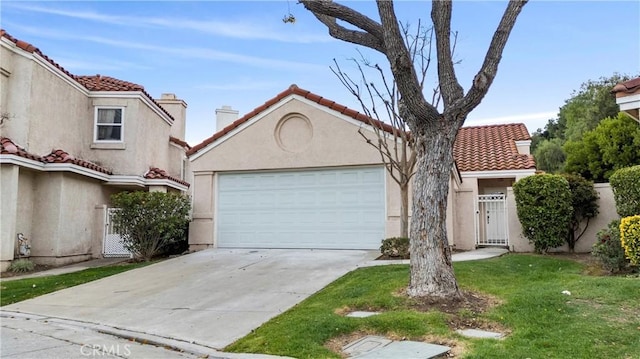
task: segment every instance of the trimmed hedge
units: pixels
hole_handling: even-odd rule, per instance
[[[562,245],[568,236],[571,220],[573,215],[572,196],[568,181],[560,175],[540,174],[519,179],[513,186],[516,201],[518,217],[523,229],[523,234],[534,246],[536,252],[544,253],[550,248],[554,248]]]
[[[640,215],[633,216],[622,218],[620,224],[620,239],[622,247],[624,248],[626,257],[630,260],[631,264],[636,265],[640,265]]]
[[[640,165],[636,166],[619,169],[609,179],[613,191],[616,204],[617,213],[622,217],[627,217],[640,214]]]

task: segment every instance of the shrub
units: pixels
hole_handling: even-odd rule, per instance
[[[408,259],[410,255],[409,250],[409,238],[401,237],[391,237],[383,240],[381,245],[380,250],[382,254],[391,257],[396,257],[406,259]]]
[[[31,261],[28,259],[20,258],[22,259],[17,259],[12,261],[8,269],[11,272],[22,273],[29,272],[35,269],[35,264]]]
[[[574,252],[575,244],[582,236],[588,227],[590,219],[595,217],[598,213],[598,201],[599,196],[593,185],[593,182],[587,180],[579,175],[566,174],[562,176],[568,181],[571,194],[572,215],[566,240],[570,251]],[[582,226],[584,222],[584,228]]]
[[[517,213],[523,229],[523,235],[529,239],[534,245],[535,251],[539,253],[544,253],[550,248],[554,248],[562,245],[568,235],[570,222],[572,217],[571,194],[568,181],[560,175],[541,174],[523,178],[516,182],[513,187],[516,199]]]
[[[113,216],[114,225],[122,236],[124,247],[137,257],[147,261],[171,244],[182,239],[189,220],[188,215],[190,208],[189,197],[174,193],[148,192],[136,191],[138,192],[122,192],[111,196],[112,204],[119,209]]]
[[[630,260],[631,264],[636,265],[640,265],[640,215],[633,216],[622,218],[620,225],[620,237],[621,245],[624,249],[626,257]]]
[[[613,191],[616,204],[617,213],[622,217],[628,217],[640,214],[640,184],[640,165],[631,167],[623,168],[616,171],[610,178],[610,183]]]
[[[621,244],[620,237],[620,232],[619,228],[620,224],[620,220],[613,220],[608,226],[597,233],[597,240],[592,249],[592,255],[599,259],[605,269],[612,273],[620,271],[626,267],[627,263],[625,256],[624,250]]]

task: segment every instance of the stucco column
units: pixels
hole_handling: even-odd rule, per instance
[[[214,198],[216,189],[215,186],[215,173],[211,171],[194,173],[193,181],[192,185],[193,193],[198,193],[198,195],[192,197],[193,208],[192,209],[192,221],[189,227],[189,245],[191,250],[198,250],[208,248],[214,246]]]
[[[0,271],[6,271],[14,257],[15,252],[16,234],[17,209],[18,199],[19,167],[15,165],[3,164],[0,170],[0,183],[2,183],[0,191],[1,196],[0,201]]]
[[[92,253],[91,253],[94,258],[102,258],[103,246],[103,242],[105,234],[105,230],[107,211],[107,204],[95,205],[95,217],[96,219],[94,229],[94,233],[92,237]]]
[[[518,218],[515,196],[512,187],[507,187],[507,196],[508,226],[508,238],[510,250],[516,252],[533,252],[533,247],[529,242],[527,238],[522,235],[522,227]]]

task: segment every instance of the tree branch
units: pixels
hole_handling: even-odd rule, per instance
[[[452,5],[451,1],[433,1],[431,15],[434,27],[436,42],[436,50],[438,66],[438,75],[440,91],[445,108],[449,106],[459,99],[463,97],[464,92],[456,77],[451,53],[452,51],[450,38],[451,34],[451,30],[450,26],[451,20]]]
[[[522,9],[529,0],[510,0],[496,31],[493,36],[482,66],[474,78],[472,86],[462,102],[461,109],[463,113],[467,114],[478,105],[486,94],[497,73],[498,66],[500,61],[509,36],[515,24],[517,18]]]
[[[349,42],[371,48],[385,54],[382,26],[380,24],[366,16],[350,8],[340,4],[335,3],[330,0],[300,0],[304,7],[313,13],[315,17],[328,28],[330,36],[340,40]],[[337,23],[336,19],[344,21],[362,30],[358,31],[345,28]]]
[[[422,121],[433,122],[441,116],[437,109],[427,102],[422,94],[422,92],[411,57],[403,38],[400,30],[399,25],[393,6],[393,2],[389,0],[377,0],[378,10],[380,15],[383,32],[387,58],[389,63],[400,94],[406,105],[413,114]],[[415,125],[408,121],[406,122],[410,125]],[[420,93],[420,97],[415,95]]]

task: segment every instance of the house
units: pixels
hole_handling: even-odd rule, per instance
[[[392,132],[391,126],[371,121],[365,115],[293,85],[239,119],[236,112],[226,106],[217,111],[217,133],[187,151],[193,175],[193,220],[190,226],[190,248],[195,249],[213,247],[379,249],[381,239],[399,235],[400,189],[383,167],[380,154],[362,138],[358,131],[373,135],[372,124]],[[508,236],[512,226],[517,226],[517,233],[521,232],[517,217],[507,211],[510,186],[518,179],[535,173],[535,163],[529,152],[530,137],[524,124],[511,124],[461,128],[455,147],[456,168],[452,169],[447,217],[447,226],[451,244],[460,249],[471,249],[481,245],[513,246]]]
[[[626,113],[640,123],[640,77],[638,77],[633,79],[620,83],[613,87],[612,92],[616,97],[616,102],[619,106],[621,111]]]
[[[125,190],[170,191],[188,191],[186,151],[190,148],[184,140],[186,103],[172,94],[163,94],[160,99],[154,99],[139,85],[102,75],[82,76],[71,74],[33,45],[15,38],[1,30],[1,107],[2,117],[0,145],[1,183],[1,269],[5,271],[17,253],[16,238],[19,233],[30,240],[32,260],[37,263],[59,265],[109,255],[112,246],[119,246],[107,240],[108,209],[110,195]]]

